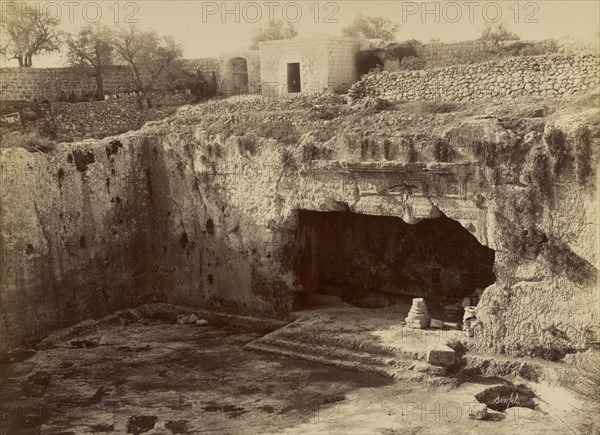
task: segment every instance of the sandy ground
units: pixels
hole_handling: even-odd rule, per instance
[[[470,420],[466,415],[470,406],[477,404],[473,395],[489,386],[506,382],[499,378],[464,379],[456,386],[433,386],[416,383],[398,382],[374,375],[357,373],[243,350],[243,345],[260,336],[206,326],[170,324],[144,320],[124,326],[115,326],[96,336],[62,342],[49,349],[41,350],[27,360],[2,366],[0,393],[2,404],[1,434],[62,434],[125,433],[169,434],[173,433],[264,434],[328,433],[429,434],[560,434],[568,432],[563,416],[553,412],[510,408],[507,413],[494,413],[485,421]]]

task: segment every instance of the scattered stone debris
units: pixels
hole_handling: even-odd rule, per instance
[[[0,124],[3,125],[12,125],[19,124],[21,123],[20,114],[19,112],[13,112],[15,113],[10,113],[6,115],[1,116],[0,119]]]
[[[470,409],[468,413],[468,418],[476,420],[484,420],[487,416],[487,409],[488,409],[487,405],[483,404],[479,404],[472,407]]]
[[[204,319],[199,319],[197,315],[195,314],[187,315],[181,314],[177,316],[177,318],[176,323],[179,324],[183,325],[188,324],[195,324],[200,326],[204,326],[208,325],[208,322]]]
[[[536,409],[537,405],[534,400],[537,396],[529,388],[522,384],[518,385],[502,385],[490,387],[474,396],[480,403],[484,403],[491,409],[496,411],[505,412],[508,408],[515,407],[522,407],[532,409]]]
[[[139,434],[147,432],[154,428],[157,418],[156,416],[132,416],[128,418],[127,433]]]
[[[358,100],[357,105],[366,110],[373,110],[375,111],[382,110],[389,106],[389,103],[382,99],[377,97],[370,96],[366,96],[364,99]]]

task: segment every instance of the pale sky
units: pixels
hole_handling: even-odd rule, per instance
[[[238,49],[247,47],[254,30],[265,25],[269,21],[271,12],[274,18],[293,22],[301,37],[324,35],[339,35],[357,14],[383,16],[399,23],[398,40],[417,39],[425,43],[434,37],[445,42],[477,39],[486,23],[502,22],[525,41],[552,38],[597,39],[600,26],[600,2],[595,0],[585,1],[452,1],[448,0],[419,2],[394,0],[388,1],[263,1],[247,2],[146,0],[142,1],[95,1],[59,0],[32,2],[52,13],[61,15],[61,27],[67,31],[75,31],[87,22],[99,21],[109,25],[115,22],[136,21],[140,28],[153,28],[161,34],[170,34],[183,43],[185,58],[210,57]],[[64,66],[64,56],[57,54],[34,57],[34,66]],[[7,63],[3,60],[2,65],[15,65],[14,61]],[[2,4],[2,14],[9,13]]]

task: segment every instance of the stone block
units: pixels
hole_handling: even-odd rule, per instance
[[[441,329],[444,328],[445,324],[445,322],[437,319],[431,319],[430,322],[430,327],[433,328]]]
[[[429,346],[427,354],[427,362],[434,365],[443,366],[448,366],[453,364],[455,356],[455,351],[446,345],[440,344],[433,344]]]
[[[487,405],[483,404],[479,404],[470,408],[468,412],[468,418],[470,419],[479,420],[483,420],[486,418],[487,414]]]

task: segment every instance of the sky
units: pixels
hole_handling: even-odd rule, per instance
[[[456,1],[449,0],[425,1],[294,1],[172,1],[156,0],[134,1],[75,1],[33,1],[29,2],[61,18],[61,28],[72,33],[87,23],[98,22],[108,25],[134,23],[141,28],[152,28],[161,34],[171,34],[183,44],[185,58],[211,57],[247,47],[255,30],[266,25],[270,19],[282,19],[293,23],[301,37],[325,35],[340,35],[343,28],[351,23],[357,14],[383,16],[400,24],[397,40],[415,39],[426,42],[434,38],[447,42],[477,39],[487,23],[496,24],[501,22],[524,40],[537,40],[550,38],[597,39],[600,28],[600,1],[517,1],[513,0],[479,1],[474,0]],[[34,67],[65,66],[64,54],[55,54],[34,57]],[[1,2],[3,18],[13,10],[6,10],[6,2]],[[2,66],[15,66],[15,60],[8,63],[2,58]]]

